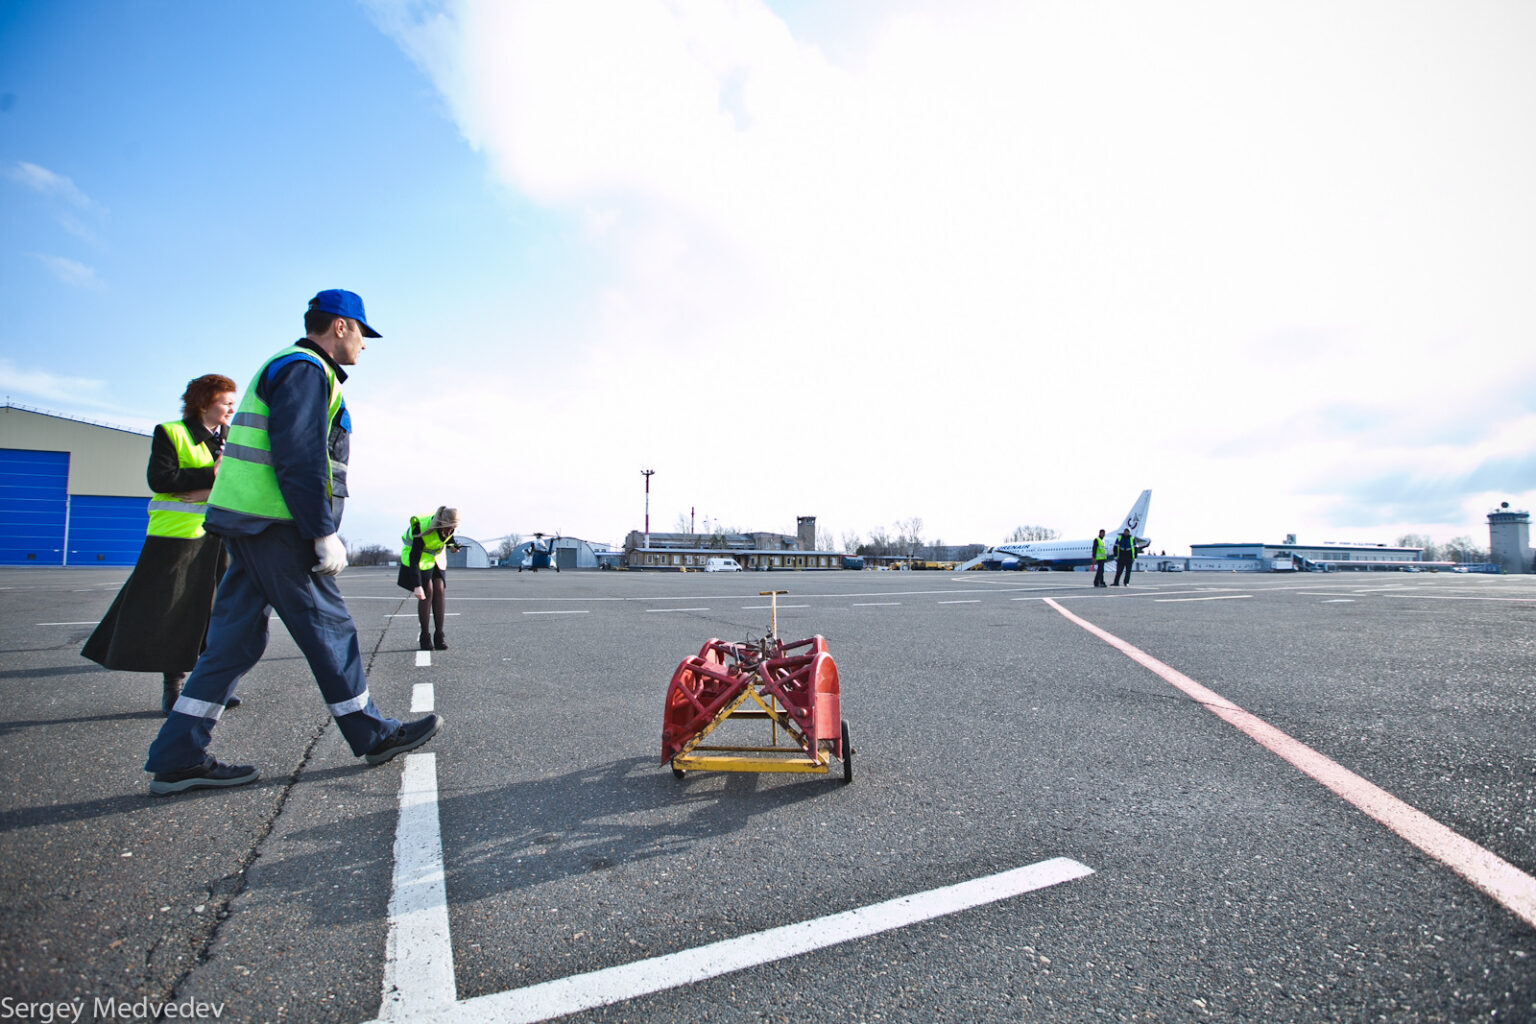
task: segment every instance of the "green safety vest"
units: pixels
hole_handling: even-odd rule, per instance
[[[329,452],[329,433],[343,407],[341,386],[335,371],[327,361],[313,351],[295,345],[284,349],[267,360],[252,378],[232,423],[223,452],[223,461],[208,502],[210,506],[242,514],[282,521],[292,521],[293,517],[281,493],[272,460],[268,423],[269,407],[258,396],[258,385],[272,363],[294,357],[311,360],[324,371],[329,387],[329,400],[324,443]],[[333,484],[338,475],[345,477],[346,464],[332,458],[328,468],[327,497],[331,497]]]
[[[179,500],[174,493],[155,493],[148,505],[149,515],[147,534],[153,536],[186,539],[201,538],[206,534],[203,526],[206,507],[203,503],[190,503]],[[206,468],[214,465],[214,457],[205,444],[194,442],[188,429],[182,420],[164,423],[160,425],[174,446],[180,468]]]
[[[1096,537],[1094,540],[1094,548],[1093,561],[1103,561],[1107,559],[1107,554],[1103,538]]]
[[[429,570],[435,566],[444,567],[441,561],[443,551],[451,538],[441,538],[436,529],[427,529],[425,525],[430,523],[435,513],[429,513],[422,516],[412,518],[406,530],[402,535],[401,565],[407,564],[415,538],[419,535],[423,542],[423,549],[415,568],[419,570]]]

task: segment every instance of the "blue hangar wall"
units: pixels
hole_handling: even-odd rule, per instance
[[[8,405],[0,407],[0,515],[9,528],[0,532],[0,566],[133,565],[142,546],[148,519],[149,492],[146,475],[151,439],[147,434]]]

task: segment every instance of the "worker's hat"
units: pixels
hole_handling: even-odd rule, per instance
[[[319,292],[309,301],[308,308],[359,321],[364,337],[375,338],[382,336],[367,323],[363,302],[360,296],[353,292],[341,289],[330,289]]]
[[[457,529],[459,521],[459,515],[457,509],[440,506],[434,514],[428,526],[429,530],[444,529],[451,532]]]

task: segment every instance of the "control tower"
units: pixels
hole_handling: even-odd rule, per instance
[[[1511,510],[1508,502],[1502,502],[1499,508],[1488,513],[1491,559],[1507,573],[1532,573],[1536,554],[1529,544],[1530,512]]]

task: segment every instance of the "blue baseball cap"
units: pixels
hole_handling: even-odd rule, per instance
[[[309,301],[308,308],[359,321],[364,337],[375,338],[382,336],[367,324],[363,301],[360,296],[353,292],[340,289],[331,289],[320,292]]]

